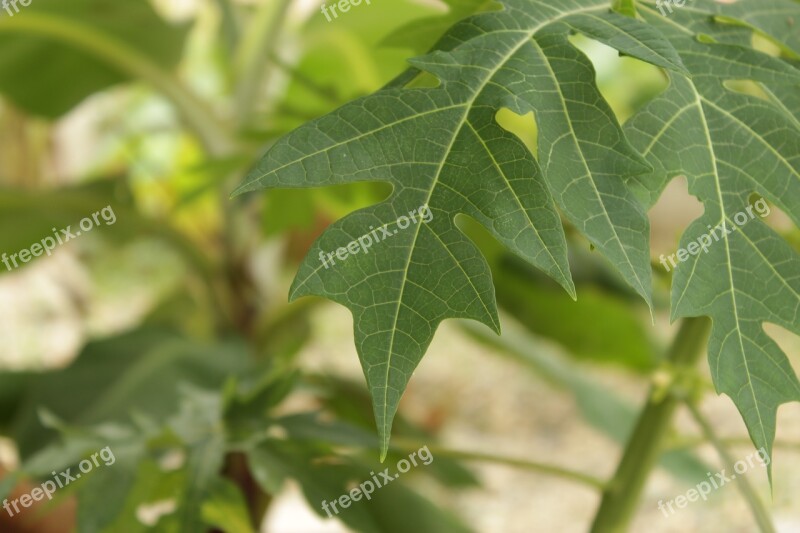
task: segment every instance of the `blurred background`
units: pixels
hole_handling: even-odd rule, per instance
[[[444,323],[406,392],[395,427],[392,454],[381,468],[369,397],[353,343],[352,320],[346,309],[316,298],[287,303],[288,289],[300,260],[326,226],[346,214],[384,199],[390,191],[380,183],[310,190],[270,191],[229,200],[229,193],[269,145],[295,127],[383,86],[407,68],[406,58],[424,53],[453,22],[493,4],[479,0],[372,0],[328,21],[318,0],[35,0],[12,15],[0,10],[0,253],[14,254],[110,205],[117,217],[14,269],[0,264],[0,498],[14,498],[107,445],[117,459],[13,518],[0,511],[1,532],[263,531],[273,533],[472,531],[484,532],[587,531],[600,497],[597,488],[573,472],[604,480],[610,477],[675,328],[669,324],[669,277],[658,264],[658,255],[674,253],[682,230],[703,211],[681,180],[674,181],[651,213],[657,318],[577,233],[568,229],[578,302],[573,301],[550,280],[511,257],[474,221],[459,221],[492,266],[503,323],[502,338],[480,325],[455,321]],[[674,499],[723,466],[690,415],[680,412],[666,453],[647,486],[633,529],[637,531],[755,531],[754,522],[734,483],[666,518],[657,501]],[[800,407],[791,403],[779,410],[772,499],[763,468],[752,469],[746,477],[766,502],[780,532],[800,532]],[[619,55],[601,44],[576,36],[572,41],[594,61],[600,87],[622,122],[664,88],[668,81],[659,69]],[[426,444],[435,459],[329,520],[321,506]],[[753,452],[740,416],[728,398],[716,396],[703,363],[701,408],[737,460]],[[497,120],[535,149],[534,121],[503,110]],[[770,333],[800,369],[800,339],[768,325]],[[800,248],[800,236],[776,209],[767,221]]]

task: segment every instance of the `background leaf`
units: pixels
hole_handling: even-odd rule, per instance
[[[14,24],[31,22],[41,16],[41,24],[80,28],[85,25],[111,35],[140,52],[155,63],[167,69],[174,67],[179,60],[188,28],[171,25],[158,16],[147,0],[72,0],[67,3],[60,0],[37,0],[26,7],[20,6],[26,19],[0,16],[0,91],[18,106],[32,113],[52,118],[63,115],[87,97],[114,84],[130,79],[125,73],[85,52],[49,38],[14,32]],[[37,65],[37,69],[30,69],[30,65]]]

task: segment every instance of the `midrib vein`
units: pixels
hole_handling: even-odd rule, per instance
[[[524,32],[524,36],[498,63],[496,67],[489,72],[464,106],[464,111],[452,136],[447,148],[443,153],[442,160],[437,169],[426,199],[422,205],[427,205],[431,198],[438,182],[449,154],[463,128],[472,106],[488,84],[507,62],[512,57],[529,42],[539,30],[565,17],[578,13],[596,11],[607,9],[606,6],[599,5],[565,12],[534,27],[528,31]],[[401,287],[395,311],[395,317],[391,332],[385,376],[383,383],[384,393],[382,412],[381,416],[382,420],[382,448],[386,449],[389,440],[387,418],[389,377],[399,316],[411,261],[420,232],[421,224],[418,224],[406,258]]]

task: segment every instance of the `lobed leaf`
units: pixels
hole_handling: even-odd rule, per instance
[[[697,39],[698,35],[730,34],[727,28],[717,28],[706,13],[693,10],[677,11],[670,17],[660,17],[652,7],[640,6],[639,11],[673,43],[692,77],[671,76],[671,86],[626,125],[629,138],[657,170],[653,175],[633,179],[648,204],[654,203],[669,180],[678,175],[688,176],[690,192],[706,206],[703,216],[690,225],[679,242],[684,249],[705,236],[713,242],[676,266],[672,287],[672,318],[706,315],[714,321],[709,347],[709,361],[716,390],[731,397],[742,415],[755,446],[771,454],[778,405],[800,399],[800,383],[785,354],[763,329],[764,322],[774,323],[800,335],[800,258],[793,248],[753,214],[752,197],[756,193],[779,207],[800,226],[800,124],[797,119],[797,97],[800,86],[800,71],[787,62],[743,46]],[[730,90],[724,82],[744,79],[763,84],[771,97],[766,100]],[[790,11],[800,17],[800,4],[772,1],[754,18],[774,29],[765,11],[783,6],[773,17],[786,17]],[[744,7],[736,6],[733,14],[739,14]]]
[[[568,0],[557,4],[535,0],[504,0],[503,10],[478,14],[454,26],[431,53],[410,61],[415,68],[438,77],[441,86],[430,89],[403,88],[418,70],[412,70],[385,89],[351,103],[290,133],[272,146],[236,193],[268,188],[316,187],[361,181],[383,181],[392,184],[393,192],[385,202],[354,213],[337,222],[319,238],[302,264],[291,290],[291,298],[315,294],[346,305],[353,313],[357,349],[371,393],[384,456],[387,449],[391,425],[400,397],[442,319],[469,317],[500,331],[490,270],[476,247],[455,225],[455,215],[464,214],[478,221],[505,247],[558,282],[570,295],[575,296],[559,211],[584,234],[646,301],[650,304],[649,225],[644,210],[622,178],[651,172],[651,167],[627,141],[615,117],[595,86],[595,73],[589,60],[569,43],[568,36],[577,30],[624,53],[681,73],[685,69],[669,42],[643,22],[611,12],[606,0]],[[538,162],[519,140],[499,126],[494,116],[504,107],[522,115],[534,112],[539,132]],[[376,229],[385,228],[391,237],[331,265],[321,259]],[[398,228],[398,218],[421,208],[430,209],[431,221]]]

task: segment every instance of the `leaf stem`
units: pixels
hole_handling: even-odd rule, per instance
[[[680,396],[672,387],[662,394],[662,386],[654,384],[645,407],[640,415],[635,428],[629,440],[615,474],[605,489],[591,531],[595,533],[620,532],[626,531],[635,511],[642,492],[650,473],[657,463],[676,408],[681,401]],[[676,372],[693,368],[704,351],[711,322],[705,317],[685,318],[667,354],[667,362],[672,365]]]
[[[745,500],[747,501],[756,522],[759,528],[762,533],[776,533],[771,518],[763,503],[745,476],[737,476],[736,483]],[[698,408],[691,400],[687,400],[686,404],[693,417],[702,430],[707,439],[715,448],[728,469],[734,470],[734,460],[729,453],[726,447],[714,432],[711,425]]]
[[[273,0],[263,3],[256,13],[255,18],[248,28],[241,42],[236,58],[236,78],[238,82],[236,98],[236,107],[237,123],[241,126],[245,126],[250,119],[266,68],[273,55],[272,51],[278,41],[279,32],[291,4],[291,0]]]
[[[602,490],[606,484],[603,480],[587,474],[558,466],[528,460],[478,452],[457,450],[394,437],[390,447],[397,451],[408,452],[417,450],[426,446],[433,455],[459,460],[485,462],[507,465],[573,481]]]

